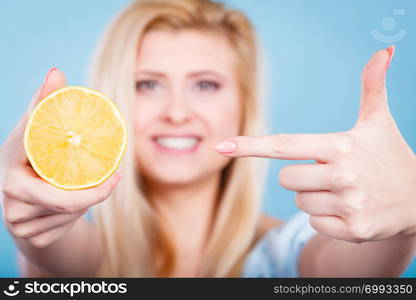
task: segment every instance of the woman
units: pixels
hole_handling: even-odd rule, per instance
[[[261,136],[260,108],[257,93],[257,70],[255,36],[252,26],[243,14],[207,0],[155,0],[134,2],[112,22],[102,41],[92,68],[91,85],[116,101],[127,122],[130,143],[117,173],[100,186],[82,191],[62,191],[40,180],[28,165],[22,145],[22,134],[29,110],[5,142],[2,153],[4,218],[21,252],[23,274],[29,276],[236,276],[399,276],[412,259],[416,230],[416,219],[411,213],[415,206],[416,158],[400,134],[388,110],[384,84],[385,75],[394,47],[377,52],[363,71],[363,91],[360,116],[356,126],[348,132],[318,135],[283,135]],[[259,172],[256,158],[236,158],[242,156],[316,160],[316,164],[288,166],[280,171],[280,184],[297,192],[296,204],[309,215],[300,212],[287,223],[259,214]],[[32,105],[54,90],[65,86],[64,73],[53,68],[47,75]],[[92,223],[82,217],[90,206],[93,211]]]

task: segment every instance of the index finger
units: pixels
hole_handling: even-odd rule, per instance
[[[326,133],[322,134],[280,134],[261,136],[237,136],[226,140],[216,145],[213,149],[228,157],[259,157],[292,160],[315,160],[319,162],[330,162],[339,152],[347,152],[351,146],[351,139],[347,133]]]

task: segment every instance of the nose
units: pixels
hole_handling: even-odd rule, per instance
[[[175,99],[171,99],[167,105],[166,106],[162,114],[162,119],[166,122],[168,122],[174,124],[180,124],[188,122],[191,118],[191,112],[189,108],[183,99],[176,97]]]

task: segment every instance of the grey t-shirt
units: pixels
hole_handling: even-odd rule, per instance
[[[257,243],[248,255],[243,267],[241,277],[299,277],[298,268],[299,258],[302,250],[308,241],[317,233],[309,223],[309,215],[302,211],[299,211],[287,221],[283,224],[269,230]]]

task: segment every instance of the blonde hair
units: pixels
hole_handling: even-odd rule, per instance
[[[175,261],[175,249],[162,219],[145,196],[143,183],[135,161],[132,113],[135,100],[135,62],[141,39],[148,30],[156,28],[210,30],[214,30],[228,38],[236,54],[236,73],[240,86],[242,101],[242,112],[240,135],[255,135],[260,133],[263,128],[257,92],[257,55],[255,35],[252,25],[241,12],[225,8],[223,4],[205,0],[144,0],[131,3],[112,21],[101,40],[90,70],[90,86],[106,94],[115,101],[126,120],[129,142],[119,170],[123,178],[108,200],[93,208],[93,216],[104,242],[105,256],[98,276],[111,277],[126,277],[171,276]],[[260,194],[258,162],[255,158],[246,158],[231,161],[222,171],[221,191],[214,222],[207,245],[200,276],[212,277],[239,276],[243,260],[255,241],[259,218]],[[162,257],[162,263],[158,266],[155,262],[155,255]]]

